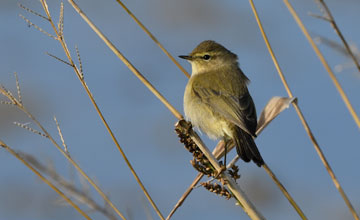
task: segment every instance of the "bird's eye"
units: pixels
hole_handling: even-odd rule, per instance
[[[207,55],[207,54],[203,56],[204,61],[205,60],[209,60],[210,59],[210,55]]]

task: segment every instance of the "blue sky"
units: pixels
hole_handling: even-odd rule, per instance
[[[57,117],[72,156],[90,176],[94,178],[119,208],[130,219],[148,219],[148,214],[157,219],[105,129],[71,68],[46,55],[45,51],[65,59],[59,44],[25,23],[17,14],[22,14],[49,32],[51,27],[43,20],[19,8],[16,1],[5,0],[0,2],[0,46],[0,82],[15,93],[14,70],[19,74],[24,104],[59,141],[53,115]],[[190,164],[191,156],[179,142],[173,129],[176,119],[104,44],[75,12],[65,1],[65,39],[75,58],[75,44],[79,47],[83,64],[85,79],[102,111],[132,164],[164,215],[168,213],[197,174]],[[359,214],[360,196],[358,162],[360,134],[358,129],[326,72],[284,5],[281,1],[255,1],[266,32],[290,86],[313,132],[344,189]],[[153,33],[174,56],[189,53],[199,42],[209,39],[216,40],[238,55],[241,68],[251,81],[249,88],[259,113],[271,97],[287,95],[268,53],[249,5],[248,1],[163,0],[145,1],[123,1]],[[351,219],[349,212],[317,155],[295,111],[291,107],[274,120],[258,138],[256,142],[263,157],[298,203],[309,219]],[[182,98],[187,79],[181,72],[141,30],[115,1],[93,1],[78,0],[78,4],[101,30],[156,88],[182,113]],[[0,219],[82,219],[71,207],[59,205],[56,194],[9,154],[0,150]],[[25,123],[30,122],[21,112],[9,106],[0,105],[0,139],[15,149],[30,153],[46,164],[52,164],[60,174],[70,178],[72,172],[65,160],[48,141],[14,125],[14,121]],[[298,219],[297,215],[263,169],[239,161],[241,187],[267,219]],[[220,219],[248,219],[245,213],[231,200],[227,201],[198,187],[172,219]],[[359,46],[360,32],[354,23],[360,19],[360,2],[352,0],[340,1],[328,0],[328,5],[348,41]],[[320,13],[314,1],[291,1],[313,37],[324,36],[339,43],[338,38],[328,23],[308,16],[308,12]],[[360,113],[359,91],[360,73],[352,66],[336,75],[357,112]],[[349,59],[325,45],[320,43],[320,48],[333,70],[336,65],[350,63]],[[40,2],[24,0],[20,3],[42,13]],[[58,18],[60,2],[48,1],[53,17]],[[205,141],[211,149],[216,143],[204,137]],[[177,59],[190,72],[190,65],[185,61]],[[96,219],[104,219],[100,214],[89,213]],[[102,204],[95,192],[91,191],[96,199]]]

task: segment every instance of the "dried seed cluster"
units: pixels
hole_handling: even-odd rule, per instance
[[[222,184],[214,183],[209,182],[211,181],[201,183],[201,185],[209,191],[229,199],[232,197],[231,193],[225,187],[226,183],[222,177],[221,179],[221,175],[218,175],[216,171],[212,166],[207,158],[201,151],[194,141],[192,139],[190,135],[190,130],[191,132],[192,127],[191,123],[184,120],[180,120],[175,126],[175,131],[180,139],[180,142],[184,144],[184,146],[193,156],[193,160],[191,160],[192,166],[198,171],[208,176],[208,177],[212,176],[216,179],[218,179]],[[226,171],[229,173],[229,174],[235,181],[240,178],[238,166],[232,164],[232,167]],[[222,161],[220,161],[220,165],[222,166]]]
[[[206,182],[202,182],[201,185],[209,191],[221,196],[225,197],[226,199],[230,199],[232,196],[230,192],[223,186],[220,185],[216,183],[210,183],[210,181]]]
[[[208,176],[214,176],[214,169],[209,162],[207,158],[201,151],[196,144],[191,138],[189,132],[192,128],[192,127],[191,123],[184,120],[180,120],[175,126],[175,131],[180,139],[180,142],[184,144],[184,146],[193,156],[193,160],[190,161],[193,167],[198,171]]]

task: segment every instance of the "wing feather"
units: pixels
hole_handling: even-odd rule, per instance
[[[256,131],[257,122],[255,106],[251,97],[247,89],[246,89],[245,93],[240,96],[238,96],[226,93],[221,90],[213,89],[215,88],[206,88],[201,85],[194,85],[193,88],[194,93],[202,100],[202,102],[207,104],[215,110],[219,114],[227,119],[233,123],[252,136],[256,137],[255,133]]]

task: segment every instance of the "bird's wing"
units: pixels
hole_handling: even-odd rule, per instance
[[[255,135],[257,123],[255,106],[251,97],[249,93],[246,88],[245,93],[239,97],[225,93],[220,90],[209,88],[205,88],[200,85],[193,85],[193,90],[196,95],[200,98],[202,102],[207,104],[213,108],[216,112],[230,121],[252,136],[257,137]]]

